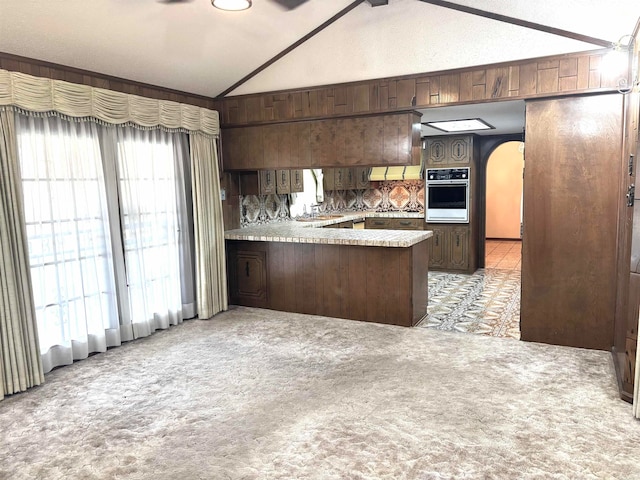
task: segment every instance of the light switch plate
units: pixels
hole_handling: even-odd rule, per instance
[[[226,191],[225,189],[221,189],[220,193],[221,195],[221,201],[225,201],[226,199]]]

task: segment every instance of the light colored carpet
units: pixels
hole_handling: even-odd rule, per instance
[[[640,422],[633,420],[630,405],[618,399],[609,353],[559,347],[421,328],[411,329],[246,308],[235,308],[209,321],[191,321],[50,373],[44,385],[0,402],[0,477],[10,479],[393,479],[640,478]]]

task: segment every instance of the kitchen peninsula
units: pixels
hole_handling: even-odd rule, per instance
[[[339,223],[362,220],[366,217],[385,215],[377,213],[357,213],[334,216],[321,216],[312,220],[280,222],[227,231],[226,236],[230,303],[271,309],[406,326],[416,325],[427,313],[428,240],[432,235],[432,231],[418,230],[366,230],[335,228],[323,228]]]

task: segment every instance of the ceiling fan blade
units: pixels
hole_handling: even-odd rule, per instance
[[[296,8],[308,1],[309,0],[271,0],[273,1],[286,9],[291,10]]]

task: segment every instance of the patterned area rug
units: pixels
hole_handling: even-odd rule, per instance
[[[504,337],[520,339],[520,270],[479,269],[473,275],[438,272],[429,272],[429,295],[428,316],[417,326],[449,331],[456,331],[488,335],[495,337]]]

